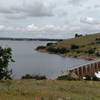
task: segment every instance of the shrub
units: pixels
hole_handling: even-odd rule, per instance
[[[86,79],[84,80],[88,80],[99,81],[100,79],[98,78],[94,75],[95,76],[86,75],[85,77]]]
[[[42,75],[37,75],[33,76],[33,79],[40,80],[46,80],[47,79],[46,76]]]
[[[78,53],[82,53],[83,52],[79,50],[75,51]]]
[[[91,80],[92,79],[91,76],[87,75],[85,77],[87,78],[84,80]]]
[[[47,46],[50,46],[54,43],[47,43]]]
[[[26,74],[24,77],[23,75],[21,79],[33,79],[33,76],[29,74]]]
[[[57,80],[77,80],[69,75],[61,75],[63,76],[58,76]]]
[[[95,53],[95,48],[90,48],[87,52],[88,54],[92,54]]]
[[[36,50],[45,49],[47,47],[43,46],[38,46],[36,49]]]
[[[71,49],[79,49],[79,46],[78,45],[72,44],[71,47]]]
[[[94,75],[92,78],[92,80],[97,81],[99,81],[100,79],[98,78]]]
[[[46,50],[50,52],[50,53],[54,53],[63,54],[67,52],[66,48],[60,48],[50,47]]]
[[[21,79],[31,79],[42,80],[46,80],[47,79],[45,75],[34,75],[26,74],[24,77],[23,75]]]

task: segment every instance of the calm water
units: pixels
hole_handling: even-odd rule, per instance
[[[66,67],[71,67],[77,65],[83,64],[87,62],[88,61],[82,60],[80,60],[72,58],[62,57],[58,55],[45,53],[41,53],[34,50],[37,46],[42,45],[44,45],[48,42],[34,41],[0,41],[0,45],[6,47],[7,47],[7,46],[12,48],[13,52],[13,57],[16,62],[15,63],[11,63],[9,66],[13,69],[14,77],[16,78],[20,78],[21,76],[29,73],[30,74],[41,74],[45,75],[49,77],[53,77],[59,74],[62,74],[60,73],[68,68]]]

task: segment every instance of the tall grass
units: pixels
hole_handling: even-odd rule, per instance
[[[100,100],[100,83],[95,81],[66,81],[50,80],[44,80],[40,81],[30,80],[17,80],[13,81],[1,81],[0,84],[0,100]]]

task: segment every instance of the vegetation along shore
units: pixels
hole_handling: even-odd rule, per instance
[[[55,54],[59,54],[65,56],[78,58],[82,58],[88,60],[92,60],[100,58],[100,33],[95,33],[97,34],[88,35],[84,35],[86,36],[75,34],[75,38],[63,40],[64,41],[59,41],[55,43],[47,43],[47,45],[45,46],[40,46],[35,49],[42,52],[54,53]]]

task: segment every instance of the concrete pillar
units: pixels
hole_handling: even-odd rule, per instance
[[[87,65],[85,66],[83,66],[83,76],[86,76],[87,74]]]
[[[95,63],[95,72],[99,71],[97,70],[98,68],[97,69],[98,65],[99,64]]]
[[[81,67],[79,67],[79,77],[81,77]]]
[[[91,73],[91,67],[89,63],[87,66],[87,75],[89,75],[90,77]]]
[[[93,74],[93,64],[91,64],[91,77]]]
[[[95,75],[94,74],[94,64],[91,64],[91,76]]]
[[[87,75],[89,75],[89,65],[87,65]]]
[[[81,76],[83,77],[84,76],[83,69],[83,65],[81,68]]]
[[[79,77],[79,68],[77,68],[77,74]]]
[[[98,73],[99,70],[99,63],[97,61],[97,68],[96,69]]]
[[[78,75],[78,72],[76,67],[75,70],[75,74]]]
[[[86,72],[86,75],[88,75],[88,69],[87,71],[88,66],[87,64],[85,68]]]
[[[89,64],[89,74],[91,77],[92,73],[91,64]]]
[[[100,62],[98,62],[98,71],[100,71]]]
[[[90,66],[92,66],[92,74],[94,77],[95,71],[95,63],[94,63]]]

